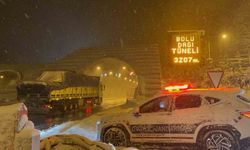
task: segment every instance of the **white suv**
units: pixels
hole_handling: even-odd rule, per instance
[[[115,116],[103,118],[97,125],[100,140],[110,144],[127,146],[133,143],[149,143],[166,144],[170,143],[179,144],[197,144],[201,149],[238,150],[243,143],[248,143],[250,138],[250,100],[242,96],[242,92],[238,89],[192,89],[194,90],[189,90],[174,92],[169,92],[163,93],[147,101],[132,112],[127,114],[119,114]]]

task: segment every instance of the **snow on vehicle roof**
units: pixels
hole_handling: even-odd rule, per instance
[[[189,91],[189,93],[198,93],[196,94],[200,93],[209,94],[222,93],[226,93],[224,92],[228,93],[237,94],[235,93],[240,93],[241,89],[239,88],[210,88],[204,89],[200,88],[202,89],[190,89],[186,91]],[[185,92],[184,90],[183,92]]]
[[[27,84],[41,84],[46,85],[46,83],[42,81],[22,81],[22,83]]]
[[[149,99],[156,98],[161,96],[172,95],[189,94],[194,94],[203,95],[219,97],[227,97],[229,95],[241,94],[242,90],[239,88],[199,88],[195,89],[191,89],[176,91],[166,91],[164,90],[158,93],[151,98]],[[228,94],[225,94],[226,93]]]

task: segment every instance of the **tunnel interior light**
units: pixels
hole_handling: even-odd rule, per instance
[[[125,70],[126,70],[126,66],[123,66],[122,69]]]
[[[134,73],[135,72],[130,72],[129,76],[130,75],[131,77]]]
[[[110,70],[109,75],[113,75],[113,72],[111,71]]]
[[[124,80],[127,80],[127,77],[124,77]]]
[[[96,70],[101,70],[101,68],[102,67],[98,66],[97,65]]]
[[[0,79],[3,79],[5,77],[2,75],[0,75]]]
[[[228,37],[227,34],[222,34],[222,38],[225,39]]]

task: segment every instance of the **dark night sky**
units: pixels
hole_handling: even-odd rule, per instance
[[[157,42],[164,40],[166,31],[170,29],[205,29],[211,37],[219,32],[233,28],[227,23],[233,15],[235,10],[240,4],[239,2],[244,0],[155,0],[32,0],[0,0],[0,63],[33,63],[50,62],[60,58],[76,49],[83,47],[114,47],[119,46],[120,39],[124,40],[125,45],[158,43]]]

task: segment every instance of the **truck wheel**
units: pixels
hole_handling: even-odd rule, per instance
[[[78,109],[81,110],[83,109],[84,103],[84,99],[79,99],[77,105],[78,105]]]
[[[100,99],[96,99],[96,105],[99,105],[97,106],[101,105],[102,101],[101,97]]]
[[[77,103],[74,102],[73,106],[73,110],[76,111],[78,110],[78,106]]]
[[[51,103],[52,111],[55,111],[60,109],[56,103],[54,102]]]
[[[73,109],[73,105],[70,103],[68,103],[67,105],[66,103],[67,111],[71,111]]]
[[[203,137],[201,142],[201,146],[200,149],[205,150],[235,150],[239,149],[239,144],[238,140],[235,139],[229,132],[222,130],[211,130],[213,131],[208,131]]]
[[[80,108],[79,104],[76,104],[76,110],[80,110]]]
[[[61,110],[60,108],[61,112],[63,112],[63,113],[67,111],[67,105],[65,104],[61,104],[60,106]]]
[[[107,143],[111,143],[115,146],[128,146],[129,144],[129,139],[125,131],[122,129],[118,127],[112,127],[110,128],[104,133],[103,138],[103,142]]]
[[[67,110],[72,110],[73,109],[73,105],[71,104],[69,104],[69,109]]]

